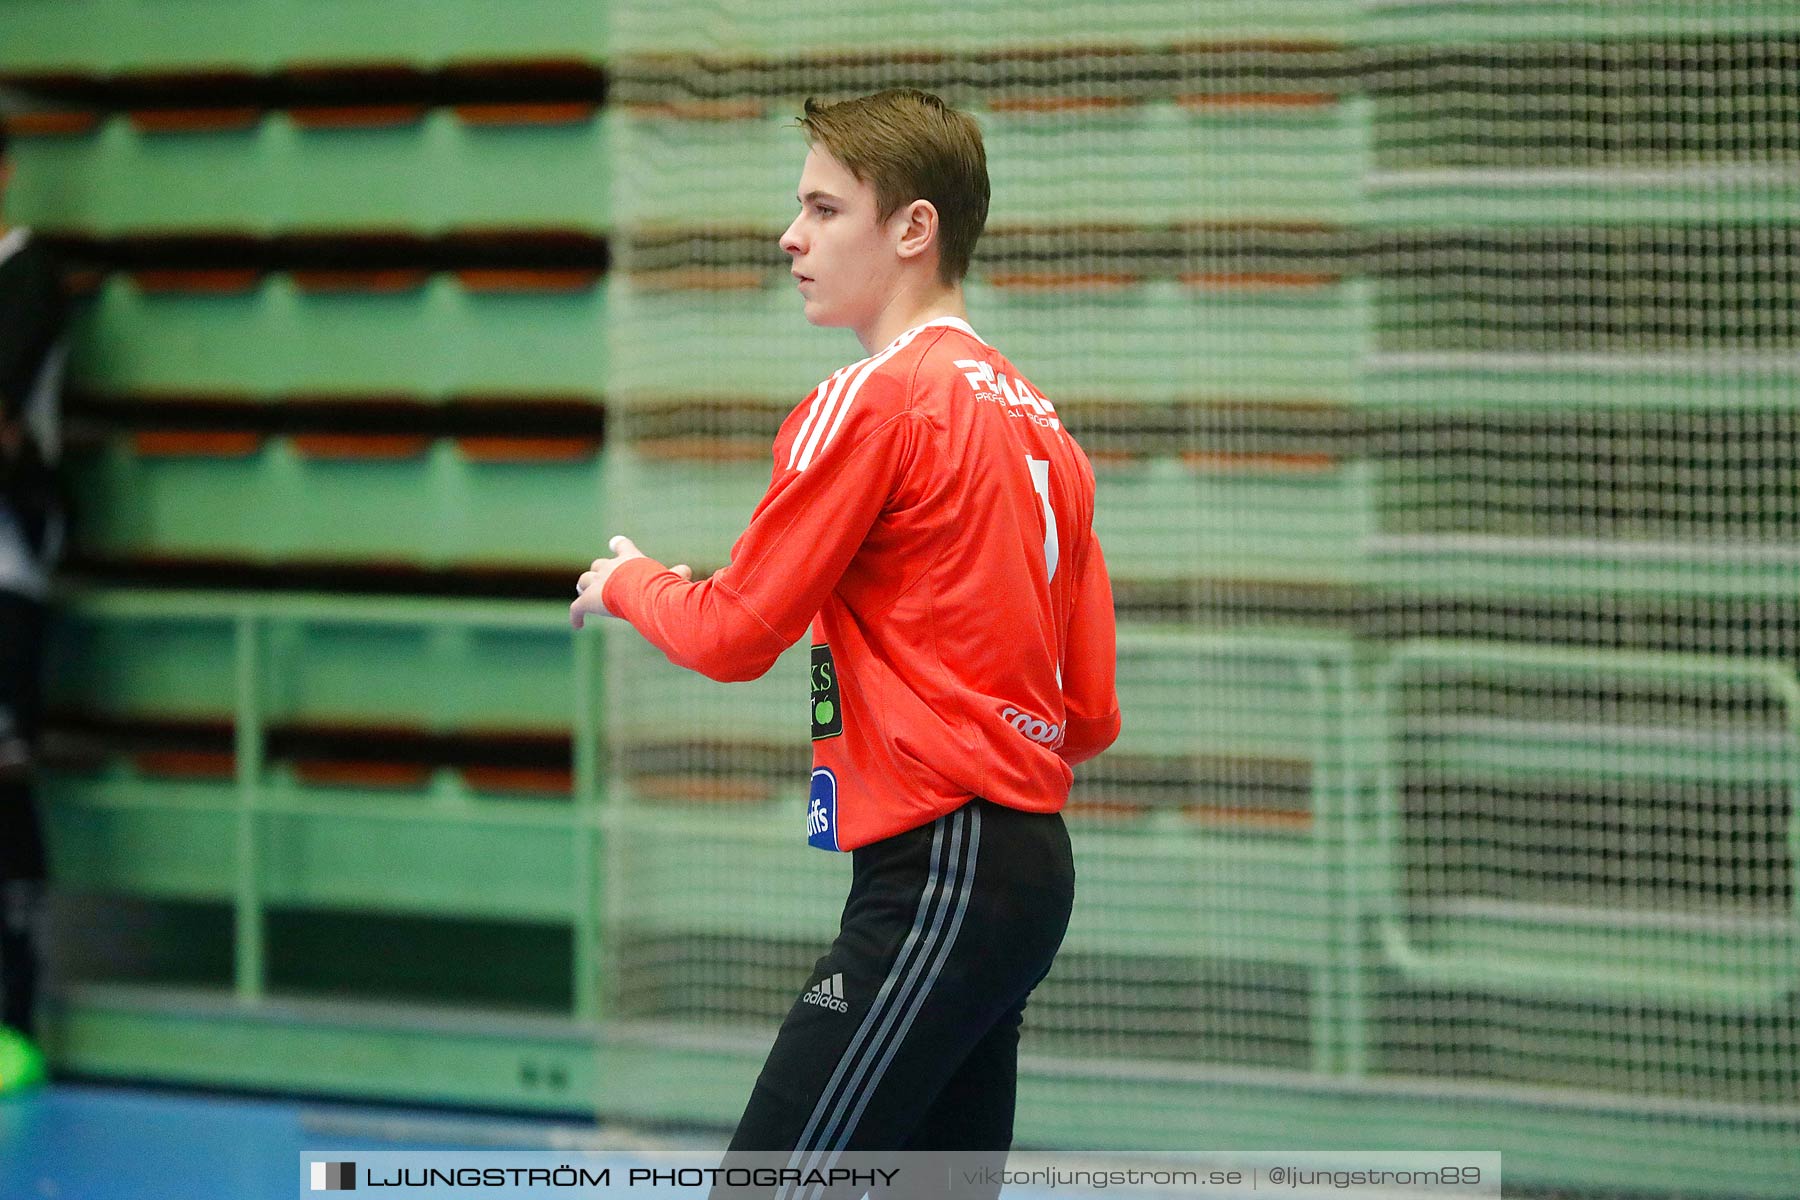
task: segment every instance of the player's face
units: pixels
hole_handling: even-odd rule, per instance
[[[798,188],[800,213],[782,236],[780,246],[792,258],[792,270],[809,323],[860,331],[872,325],[898,285],[900,259],[895,253],[896,233],[878,219],[877,199],[871,185],[859,179],[821,147],[814,147],[807,156]]]

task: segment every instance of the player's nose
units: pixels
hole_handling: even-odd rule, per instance
[[[791,256],[796,256],[802,253],[804,248],[798,232],[801,218],[797,217],[780,237],[779,244],[781,249]]]

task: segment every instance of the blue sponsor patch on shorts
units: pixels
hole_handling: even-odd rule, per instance
[[[838,784],[834,773],[826,767],[815,768],[812,774],[807,819],[808,841],[810,846],[829,851],[839,851],[837,836],[837,818]]]

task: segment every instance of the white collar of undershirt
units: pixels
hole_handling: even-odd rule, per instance
[[[967,322],[961,318],[947,315],[930,320],[903,332],[888,344],[890,348],[896,343],[909,338],[927,329],[940,326],[954,328],[969,335],[979,341],[983,341]]]
[[[0,236],[0,263],[3,263],[23,248],[30,235],[29,229],[22,227],[15,227]]]

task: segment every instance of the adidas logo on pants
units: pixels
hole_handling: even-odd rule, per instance
[[[802,997],[802,1002],[838,1012],[848,1012],[848,1006],[844,996],[843,977],[841,972],[820,981]]]

